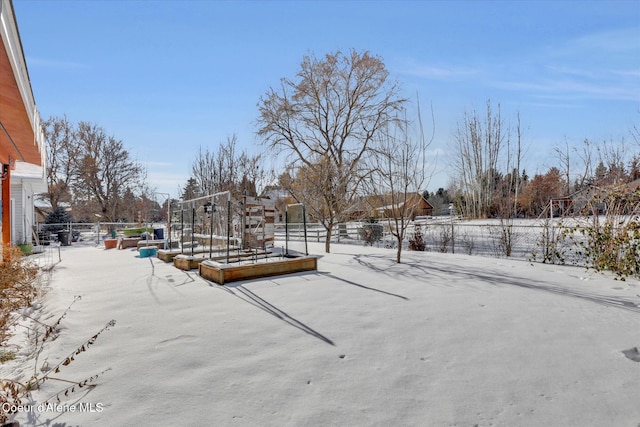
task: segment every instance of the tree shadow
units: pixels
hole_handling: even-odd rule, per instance
[[[282,310],[276,307],[253,292],[246,288],[241,284],[234,286],[216,286],[216,288],[221,289],[227,292],[241,300],[254,306],[298,329],[330,345],[335,346],[335,343],[330,339],[302,322],[292,317]]]
[[[331,273],[327,272],[322,272],[318,271],[318,274],[320,274],[338,281],[354,286],[364,289],[380,293],[405,300],[410,300],[406,297],[405,296],[389,292],[374,288],[363,285],[344,278],[339,277]]]
[[[434,275],[443,278],[449,278],[453,277],[465,280],[484,283],[494,286],[504,285],[517,287],[585,300],[607,306],[640,313],[640,303],[628,298],[618,296],[602,295],[555,285],[529,277],[519,277],[515,275],[506,275],[495,270],[487,270],[477,271],[461,265],[450,263],[439,265],[433,262],[427,265],[420,262],[404,262],[409,268],[391,272],[383,266],[389,257],[377,255],[358,255],[354,258],[362,266],[384,275],[391,277],[405,276],[414,279],[424,279]]]

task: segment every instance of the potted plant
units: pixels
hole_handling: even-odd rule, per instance
[[[143,233],[153,233],[153,229],[152,228],[148,228],[144,227],[146,228],[133,228],[123,229],[122,231],[125,237],[139,237],[143,235]]]
[[[33,244],[31,243],[27,243],[26,241],[22,243],[17,245],[24,255],[31,255],[33,251]]]

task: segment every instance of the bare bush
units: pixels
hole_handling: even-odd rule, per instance
[[[466,254],[471,255],[472,255],[475,249],[475,240],[476,240],[473,234],[469,233],[463,233],[461,237],[461,241],[462,245],[466,250],[465,249]]]
[[[563,244],[568,233],[563,229],[562,224],[556,224],[551,220],[547,218],[543,222],[541,231],[537,239],[535,245],[541,250],[541,259],[542,263],[561,264],[565,264],[565,252],[563,248]],[[533,262],[537,260],[538,252],[534,250],[531,259]]]
[[[408,249],[414,251],[426,251],[426,242],[424,241],[424,237],[422,232],[422,228],[420,225],[416,225],[413,234],[409,239]]]
[[[26,258],[18,248],[4,245],[3,250],[4,259],[0,264],[0,346],[9,338],[9,328],[11,324],[12,317],[17,309],[30,306],[37,295],[38,289],[37,285],[38,273],[37,267]]]
[[[364,241],[364,246],[371,246],[382,239],[384,234],[383,225],[378,223],[377,219],[371,219],[364,222],[361,228],[358,229],[359,238]]]
[[[453,231],[451,226],[444,224],[446,225],[440,225],[439,230],[438,248],[441,253],[447,253],[450,246],[453,240]]]
[[[500,219],[500,230],[499,247],[502,254],[507,257],[511,256],[520,236],[514,229],[513,225],[513,221],[509,219]]]

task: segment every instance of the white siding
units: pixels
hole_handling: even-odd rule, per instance
[[[24,242],[30,243],[33,241],[32,236],[32,227],[34,224],[33,193],[31,184],[22,180],[15,180],[18,182],[12,182],[11,189],[12,210],[11,215],[11,221],[12,227],[11,238],[13,244],[20,244]]]

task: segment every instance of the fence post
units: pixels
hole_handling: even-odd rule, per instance
[[[285,254],[288,255],[288,247],[289,233],[288,210],[288,205],[286,206],[285,215]]]
[[[181,215],[180,244],[180,253],[184,255],[184,208],[181,204]]]
[[[196,213],[195,206],[195,202],[192,202],[191,217],[191,227],[190,238],[191,252],[191,256],[195,255],[194,254],[194,239],[195,219],[195,211]]]
[[[455,254],[455,234],[453,218],[452,212],[450,215],[451,219],[451,244],[452,254]]]
[[[229,192],[228,196],[227,205],[227,244],[226,263],[229,264],[230,260],[230,241],[231,225],[232,221],[231,214],[231,196]]]

